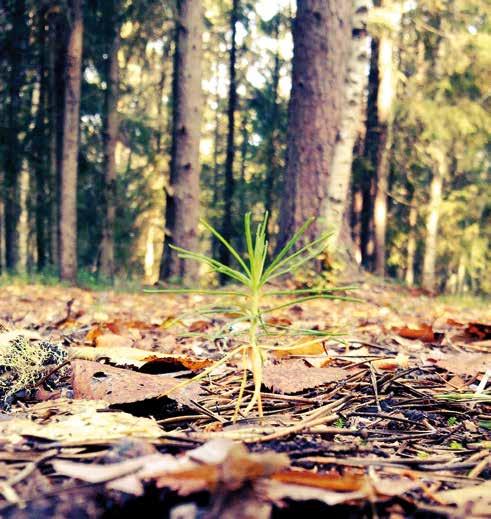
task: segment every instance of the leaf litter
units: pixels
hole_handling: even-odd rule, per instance
[[[209,303],[205,295],[184,296],[101,293],[54,287],[6,287],[0,305],[0,317],[5,322],[0,335],[0,379],[6,388],[12,378],[12,359],[1,362],[16,341],[33,350],[47,344],[59,355],[41,355],[29,377],[15,378],[0,418],[0,517],[64,517],[83,495],[89,517],[101,517],[106,509],[121,510],[131,506],[148,507],[151,516],[186,511],[188,517],[241,517],[248,513],[260,517],[280,516],[311,502],[345,515],[412,516],[418,513],[429,517],[490,516],[491,422],[489,312],[458,309],[423,295],[366,283],[355,294],[366,302],[316,301],[298,305],[267,324],[274,326],[342,330],[345,344],[328,338],[289,349],[285,344],[266,357],[262,393],[264,419],[248,416],[231,421],[242,380],[242,359],[233,357],[198,381],[172,389],[208,369],[217,358],[234,348],[234,334],[226,336],[227,322],[237,317],[224,315],[216,319],[175,319],[194,306]],[[246,407],[254,388],[247,383],[241,409]],[[161,496],[155,509],[155,495]]]

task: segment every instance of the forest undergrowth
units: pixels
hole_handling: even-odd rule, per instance
[[[326,333],[325,339],[313,342],[310,335],[292,348],[272,348],[263,354],[261,397],[264,417],[245,411],[254,397],[254,381],[248,378],[243,387],[243,357],[236,354],[204,376],[171,392],[176,385],[211,368],[236,346],[241,334],[233,334],[242,324],[228,312],[195,316],[189,311],[218,303],[206,294],[143,294],[16,283],[1,287],[0,386],[3,409],[0,415],[0,517],[124,517],[145,512],[150,518],[186,513],[185,517],[252,517],[290,517],[298,513],[332,513],[347,517],[460,517],[487,517],[490,512],[491,416],[488,378],[490,374],[491,314],[486,305],[431,297],[422,292],[366,279],[350,294],[361,301],[316,300],[298,303],[270,317],[267,326],[276,327],[275,344],[282,345],[281,330],[290,336],[294,330],[308,329]],[[19,391],[7,354],[16,344],[46,353],[39,368],[24,365],[22,373],[34,368],[28,386]],[[277,295],[266,304],[278,305]]]

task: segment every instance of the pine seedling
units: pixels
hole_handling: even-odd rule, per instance
[[[246,247],[245,258],[210,224],[202,220],[201,224],[227,248],[237,265],[233,267],[226,265],[211,257],[171,245],[182,259],[193,260],[208,266],[215,272],[227,278],[239,287],[235,289],[216,290],[182,289],[147,290],[147,292],[163,292],[177,294],[201,294],[235,299],[238,303],[221,307],[213,306],[202,308],[198,313],[202,315],[221,314],[233,314],[234,318],[218,333],[227,335],[231,338],[239,339],[238,335],[245,335],[244,340],[237,340],[239,345],[228,352],[212,366],[193,378],[176,385],[170,392],[207,376],[215,369],[239,354],[242,354],[243,374],[234,417],[234,422],[240,413],[245,417],[256,405],[259,416],[263,416],[261,393],[264,353],[273,350],[285,350],[290,351],[325,341],[327,337],[335,338],[341,335],[330,332],[306,329],[297,329],[277,324],[268,324],[268,319],[274,312],[315,299],[335,299],[355,301],[351,298],[333,293],[348,290],[355,287],[347,287],[323,289],[312,288],[288,290],[269,289],[271,281],[294,272],[321,254],[331,234],[325,234],[295,249],[315,218],[308,219],[277,254],[268,262],[267,220],[268,216],[267,212],[253,233],[252,215],[249,211],[244,218],[244,235]],[[248,363],[251,368],[254,388],[251,399],[243,412],[240,412],[248,375]],[[266,303],[272,298],[289,298],[286,302],[270,306]],[[288,340],[287,346],[272,346],[273,340],[281,337]]]

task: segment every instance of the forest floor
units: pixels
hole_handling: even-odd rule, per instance
[[[395,286],[366,282],[354,294],[364,302],[322,300],[303,303],[281,313],[271,325],[341,331],[344,343],[331,339],[300,349],[272,352],[265,360],[262,398],[265,418],[259,419],[255,413],[232,420],[242,380],[241,359],[232,357],[207,376],[166,394],[179,381],[201,371],[222,357],[232,345],[226,334],[213,337],[213,331],[233,317],[224,315],[213,318],[177,317],[210,301],[204,296],[122,293],[36,285],[11,285],[2,287],[0,318],[5,324],[0,334],[0,396],[6,405],[0,413],[0,517],[10,518],[147,517],[281,518],[329,512],[333,517],[489,517],[491,513],[491,397],[488,380],[491,373],[491,312],[484,302],[443,300]],[[242,410],[251,396],[252,382],[245,389]]]

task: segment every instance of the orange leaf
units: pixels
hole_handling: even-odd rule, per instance
[[[352,491],[359,490],[364,484],[365,480],[362,475],[350,474],[341,475],[336,473],[319,473],[308,471],[298,470],[287,470],[271,475],[272,479],[283,483],[301,485],[339,491]]]
[[[212,327],[212,324],[208,321],[203,320],[199,320],[190,324],[188,328],[189,332],[194,333],[202,333]]]

